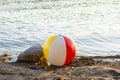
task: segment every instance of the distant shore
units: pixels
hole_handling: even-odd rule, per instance
[[[72,63],[66,66],[62,67],[56,67],[54,66],[50,69],[45,69],[39,66],[40,65],[35,65],[35,63],[21,62],[8,63],[7,61],[11,59],[5,55],[3,56],[1,56],[0,59],[1,63],[0,64],[0,80],[66,80],[89,80],[119,80],[120,78],[120,61],[113,61],[115,62],[105,61],[101,59],[120,59],[120,56],[106,56],[108,57],[102,56],[96,56],[92,57],[88,56],[84,56],[76,57]],[[5,60],[6,59],[8,60]]]

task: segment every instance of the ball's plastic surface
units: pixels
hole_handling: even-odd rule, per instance
[[[76,46],[73,40],[69,37],[65,35],[54,35],[50,37],[49,36],[48,40],[46,40],[43,46],[43,50],[45,58],[49,61],[47,62],[49,62],[53,65],[59,66],[63,66],[68,64],[75,58],[76,54]]]

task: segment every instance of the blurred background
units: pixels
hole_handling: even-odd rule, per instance
[[[7,53],[11,55],[15,55],[22,51],[26,50],[29,47],[33,45],[38,43],[42,45],[45,40],[52,35],[57,34],[62,34],[71,36],[75,42],[77,46],[77,55],[98,56],[119,55],[120,55],[120,0],[0,0],[0,54]]]

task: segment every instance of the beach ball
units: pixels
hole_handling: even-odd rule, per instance
[[[75,42],[72,40],[73,39],[68,36],[64,35],[54,35],[50,37],[49,36],[48,40],[46,40],[43,46],[44,57],[47,59],[50,64],[57,66],[64,66],[68,64],[75,58],[76,54],[76,47]]]

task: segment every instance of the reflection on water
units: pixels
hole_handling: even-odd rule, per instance
[[[54,34],[60,34],[60,33],[71,36],[75,41],[77,46],[77,55],[105,55],[103,56],[109,55],[113,55],[120,54],[120,21],[119,23],[120,15],[120,1],[110,0],[111,1],[106,0],[102,0],[98,1],[94,0],[65,0],[67,1],[61,0],[0,0],[0,6],[1,4],[0,11],[0,50],[4,52],[5,51],[14,51],[12,52],[19,51],[23,51],[32,45],[38,43],[42,44],[48,37]]]

